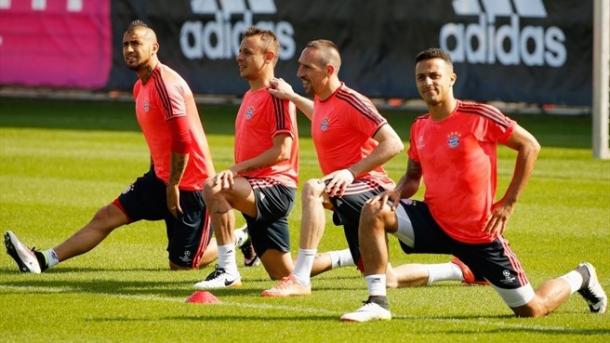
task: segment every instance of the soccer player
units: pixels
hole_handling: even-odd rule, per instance
[[[263,291],[262,296],[281,297],[296,295],[306,295],[311,293],[310,275],[319,243],[325,228],[324,208],[333,209],[334,223],[343,225],[347,241],[354,261],[359,261],[358,240],[358,221],[362,206],[367,199],[395,186],[381,166],[402,150],[403,145],[399,137],[368,99],[341,82],[338,75],[341,63],[339,52],[335,44],[327,40],[315,40],[308,43],[300,55],[297,75],[302,81],[306,92],[314,95],[314,101],[296,94],[284,81],[275,79],[271,83],[271,94],[292,101],[312,122],[312,135],[321,169],[325,176],[319,179],[307,180],[302,189],[302,217],[299,250],[293,273],[283,279],[273,288]]]
[[[530,284],[520,263],[503,236],[517,200],[525,187],[539,153],[540,145],[530,133],[492,106],[461,101],[454,98],[453,88],[456,78],[450,57],[441,49],[428,49],[418,54],[415,61],[415,77],[418,91],[428,108],[428,113],[416,119],[411,128],[407,170],[395,189],[373,198],[366,204],[362,212],[359,234],[369,297],[364,306],[354,312],[344,314],[340,320],[360,322],[391,319],[385,287],[385,273],[387,261],[386,233],[395,234],[406,253],[436,253],[453,254],[470,266],[474,272],[488,280],[515,315],[525,317],[540,317],[552,312],[572,294],[578,291],[587,302],[592,313],[606,312],[607,297],[598,280],[595,269],[590,263],[585,262],[563,276],[546,281],[536,291]],[[499,143],[518,152],[511,182],[500,200],[495,201],[497,160],[496,148]],[[423,201],[408,200],[418,190],[422,177],[426,189]]]
[[[72,257],[88,252],[104,240],[114,229],[138,220],[164,220],[167,227],[169,265],[172,270],[197,268],[210,262],[216,257],[215,245],[208,245],[211,235],[210,224],[201,192],[206,179],[215,173],[206,138],[190,88],[180,75],[158,60],[159,45],[154,31],[141,21],[137,20],[131,23],[123,35],[122,48],[124,60],[128,67],[136,73],[138,79],[133,88],[137,120],[142,130],[151,155],[151,169],[132,184],[111,203],[98,210],[89,223],[55,248],[42,251],[33,251],[25,247],[11,231],[5,233],[5,244],[8,252],[23,272],[38,273]]]
[[[237,115],[235,125],[235,164],[207,181],[204,190],[205,201],[209,208],[218,244],[218,265],[205,279],[194,286],[198,289],[212,289],[241,286],[241,277],[236,265],[233,232],[234,226],[233,207],[241,212],[246,220],[248,229],[254,248],[269,276],[274,280],[286,277],[294,269],[290,253],[289,229],[287,217],[293,205],[297,186],[298,164],[298,137],[295,106],[291,102],[274,97],[269,92],[270,81],[274,78],[274,69],[278,59],[279,41],[272,31],[251,27],[244,33],[236,60],[239,67],[240,76],[248,82],[250,88],[245,94]]]

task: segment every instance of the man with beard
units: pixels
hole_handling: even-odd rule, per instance
[[[361,209],[366,200],[395,186],[381,166],[401,151],[404,147],[396,133],[367,98],[345,85],[338,77],[341,60],[336,44],[327,40],[315,40],[308,43],[300,56],[297,76],[302,79],[305,90],[314,96],[314,101],[298,95],[282,80],[272,79],[270,93],[278,97],[291,100],[312,122],[312,135],[320,166],[325,177],[306,181],[302,191],[302,217],[299,250],[293,273],[283,279],[273,288],[263,291],[262,296],[279,297],[311,294],[310,276],[320,240],[324,232],[325,222],[324,208],[333,210],[334,222],[343,226],[353,260],[359,262],[358,233],[358,223]]]
[[[190,88],[181,76],[158,60],[159,45],[154,31],[141,21],[137,20],[130,24],[123,36],[123,56],[128,67],[136,73],[138,79],[133,88],[137,120],[145,137],[151,156],[151,169],[132,184],[112,202],[98,210],[89,223],[55,248],[42,251],[33,251],[20,242],[15,234],[9,231],[5,233],[5,244],[8,252],[23,272],[39,273],[67,259],[88,252],[104,240],[114,229],[138,220],[164,220],[167,228],[169,266],[172,270],[197,268],[210,262],[217,256],[215,244],[209,245],[211,238],[210,224],[201,192],[206,179],[215,173],[206,138]]]
[[[387,247],[387,233],[395,235],[405,253],[424,253],[453,254],[470,267],[472,271],[488,281],[515,315],[521,317],[539,317],[551,313],[574,293],[580,293],[593,313],[605,313],[607,306],[607,297],[599,282],[594,266],[586,262],[581,263],[573,270],[562,276],[545,281],[535,290],[530,283],[520,262],[503,235],[516,204],[529,179],[541,147],[532,134],[492,106],[459,100],[454,97],[453,86],[457,79],[450,56],[440,49],[432,48],[420,52],[415,59],[415,80],[417,88],[429,111],[417,118],[411,128],[408,166],[396,188],[371,199],[362,210],[359,235],[365,276],[369,297],[358,310],[344,314],[340,320],[356,322],[392,319],[386,291]],[[512,178],[502,197],[496,201],[497,147],[499,143],[517,152]],[[418,191],[422,178],[425,186],[424,202],[409,199]]]

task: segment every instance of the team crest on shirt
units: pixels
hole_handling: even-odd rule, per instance
[[[321,122],[320,127],[321,131],[327,131],[329,127],[329,122],[328,118],[324,118]]]
[[[148,112],[150,109],[150,104],[149,100],[144,100],[143,107],[144,112]]]
[[[460,142],[460,134],[457,132],[452,132],[448,135],[448,139],[447,141],[449,148],[454,149],[459,146]]]
[[[246,110],[245,115],[246,119],[248,119],[248,120],[252,118],[254,114],[255,108],[252,106],[248,106]]]

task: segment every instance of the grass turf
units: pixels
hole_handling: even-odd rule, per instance
[[[422,288],[389,290],[394,320],[352,326],[337,321],[342,313],[356,309],[366,297],[365,283],[353,267],[328,272],[313,279],[313,296],[288,299],[260,299],[259,291],[272,285],[262,267],[241,269],[244,286],[239,289],[214,291],[222,305],[184,304],[193,284],[211,271],[168,272],[166,261],[164,227],[161,222],[139,222],[117,230],[92,252],[68,261],[42,275],[20,274],[7,254],[0,257],[1,341],[247,341],[251,342],[286,341],[425,341],[447,339],[454,341],[492,340],[497,341],[607,341],[610,337],[609,315],[590,315],[583,300],[576,294],[553,315],[538,319],[516,319],[490,287],[465,287],[453,282]],[[109,202],[147,168],[149,159],[143,138],[138,130],[131,103],[0,99],[0,230],[13,229],[24,242],[43,248],[54,246],[88,221],[95,210]],[[603,286],[610,289],[610,162],[591,159],[590,116],[562,117],[545,115],[513,117],[539,139],[543,147],[535,172],[512,218],[507,235],[534,285],[549,277],[564,274],[583,259],[595,263]],[[217,169],[228,167],[232,163],[234,106],[199,106]],[[309,122],[300,120],[301,181],[320,175],[309,134]],[[401,252],[395,239],[390,237],[392,263],[447,261],[448,256],[422,255],[407,256]],[[512,172],[515,153],[503,148],[499,150],[499,194],[505,189]],[[405,141],[414,114],[386,110],[384,114]],[[345,248],[342,231],[328,224],[319,251]],[[300,200],[290,216],[293,252],[297,247],[300,218]],[[397,180],[404,171],[406,158],[403,153],[387,164],[388,173]]]

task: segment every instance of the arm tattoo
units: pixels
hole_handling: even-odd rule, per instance
[[[188,154],[180,154],[173,152],[171,160],[171,169],[169,178],[168,183],[170,185],[178,185],[180,181],[185,170],[188,158]]]

